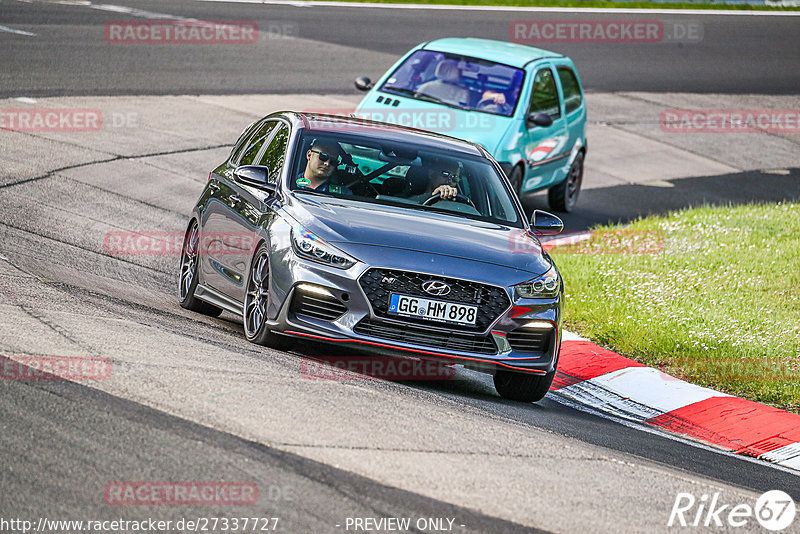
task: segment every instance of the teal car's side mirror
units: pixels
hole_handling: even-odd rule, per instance
[[[357,77],[354,82],[356,88],[361,91],[368,91],[373,87],[373,83],[371,82],[370,78],[366,77]]]
[[[533,126],[548,127],[552,125],[553,121],[552,117],[546,113],[527,114],[526,121],[526,125],[529,129]]]

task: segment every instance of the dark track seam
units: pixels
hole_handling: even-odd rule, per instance
[[[166,151],[137,155],[129,156],[117,155],[111,158],[80,163],[59,168],[48,171],[44,174],[39,176],[18,181],[7,184],[0,185],[0,189],[3,189],[51,177],[56,174],[63,171],[122,160],[134,160],[152,157],[209,150],[231,146],[228,144],[218,144],[201,147],[197,147],[170,151]]]

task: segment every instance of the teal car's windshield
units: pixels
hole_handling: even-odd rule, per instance
[[[436,149],[423,145],[400,143],[383,139],[326,132],[322,134],[306,133],[300,138],[292,169],[290,190],[348,198],[359,202],[390,205],[407,209],[423,211],[434,211],[450,215],[521,227],[522,223],[510,192],[495,167],[487,160],[480,157]]]
[[[513,115],[522,85],[524,74],[523,70],[490,61],[427,50],[418,50],[407,58],[392,74],[380,88],[380,91],[426,101],[430,101],[458,108],[483,112],[505,116]]]

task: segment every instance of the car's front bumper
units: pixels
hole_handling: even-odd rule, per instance
[[[551,299],[515,299],[512,291],[496,285],[508,298],[508,305],[481,330],[468,331],[434,322],[413,321],[376,312],[359,281],[371,267],[361,264],[346,271],[299,260],[288,264],[284,273],[273,271],[273,278],[292,279],[292,285],[279,292],[281,305],[269,323],[271,330],[296,337],[364,349],[377,353],[391,355],[401,354],[447,361],[490,372],[500,368],[544,374],[555,368],[561,338],[562,296]],[[430,278],[453,278],[427,272]],[[464,280],[470,283],[487,284],[485,280]]]

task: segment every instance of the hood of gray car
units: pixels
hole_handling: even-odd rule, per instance
[[[536,276],[547,271],[552,265],[543,254],[541,246],[537,239],[523,229],[444,214],[313,195],[295,195],[287,209],[294,218],[311,232],[349,253],[348,244],[386,247],[386,254],[392,254],[391,250],[408,250],[477,261],[524,271]]]

